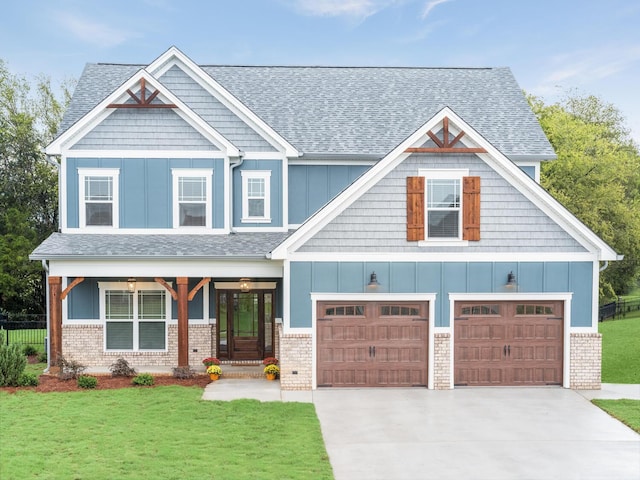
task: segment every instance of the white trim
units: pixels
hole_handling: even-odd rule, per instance
[[[599,313],[599,297],[600,293],[599,291],[600,269],[600,265],[598,261],[594,261],[593,266],[592,295],[591,293],[592,298],[591,313],[592,311],[591,326],[592,330],[598,333]]]
[[[66,229],[68,224],[68,209],[69,207],[68,202],[67,179],[67,163],[65,158],[61,156],[60,163],[60,168],[58,172],[59,178],[59,218],[61,231],[62,230]]]
[[[241,170],[241,174],[242,186],[241,190],[242,200],[242,214],[241,223],[271,223],[271,170]],[[264,194],[262,198],[263,202],[263,215],[259,216],[249,216],[249,198],[248,194],[249,180],[257,179],[263,181]]]
[[[466,261],[475,262],[481,261],[500,262],[510,261],[523,262],[573,262],[580,261],[597,262],[596,254],[585,252],[472,252],[465,251],[457,252],[428,252],[423,252],[303,252],[298,252],[288,255],[287,259],[294,261],[336,262],[341,261],[382,262],[406,261],[425,262]]]
[[[68,321],[68,309],[69,307],[68,302],[69,296],[67,296],[62,302],[62,323],[64,324],[67,319]],[[68,285],[68,276],[67,278],[66,276],[61,278],[61,291],[64,291]]]
[[[465,145],[485,148],[488,153],[476,155],[513,185],[526,197],[570,234],[588,251],[596,254],[599,260],[616,260],[618,257],[615,251],[581,222],[516,165],[495,148],[454,112],[446,106],[407,138],[380,161],[361,176],[332,201],[307,220],[305,224],[273,251],[273,258],[283,259],[303,245],[331,221],[359,198],[382,178],[410,156],[405,150],[410,147],[423,144],[427,133],[440,125],[444,117],[448,117],[454,129],[466,131],[462,141]]]
[[[99,319],[69,319],[64,317],[62,322],[63,326],[74,326],[85,325],[100,326],[104,327],[104,321]]]
[[[185,158],[201,158],[220,159],[225,157],[225,153],[220,150],[125,150],[83,150],[63,149],[63,154],[67,158],[140,158],[148,159]]]
[[[427,362],[427,388],[433,389],[433,380],[429,375],[429,366],[433,349],[433,333],[435,321],[435,309],[436,293],[378,293],[321,293],[311,292],[311,315],[312,325],[310,329],[291,328],[291,331],[285,333],[311,333],[312,337],[312,390],[317,389],[317,303],[324,301],[351,301],[374,302],[398,302],[402,301],[415,302],[429,302],[428,340],[427,347],[428,351]]]
[[[214,170],[210,168],[204,169],[176,168],[172,168],[172,190],[173,228],[178,229],[183,233],[193,233],[197,230],[205,229],[210,230],[212,227],[212,206],[213,202],[212,179]],[[205,179],[206,198],[205,199],[205,226],[184,226],[180,225],[179,200],[179,180],[185,177],[200,177]]]
[[[282,225],[284,226],[288,225],[289,217],[289,185],[288,164],[285,157],[282,160],[282,165],[281,182],[282,186],[281,191],[282,213]]]
[[[126,89],[134,89],[140,80],[144,78],[150,88],[156,89],[160,92],[157,98],[166,103],[174,104],[179,108],[172,110],[213,144],[227,152],[231,156],[239,156],[239,149],[207,123],[161,83],[148,71],[144,69],[140,69],[125,82],[45,148],[48,155],[56,155],[65,152],[80,139],[103,121],[117,109],[113,108],[107,108],[110,104],[123,102],[130,98]]]
[[[283,260],[283,278],[282,287],[283,309],[283,334],[290,333],[291,327],[291,318],[290,314],[291,308],[290,309],[291,291],[290,285],[291,277],[291,265],[289,260]]]
[[[302,224],[288,224],[288,229],[290,229],[294,230],[299,228]]]
[[[168,352],[169,348],[168,328],[171,318],[172,302],[172,298],[165,287],[156,282],[137,282],[133,293],[132,308],[133,308],[132,319],[120,321],[127,322],[131,321],[133,323],[132,334],[133,335],[132,342],[133,348],[125,350],[111,349],[107,349],[107,343],[106,324],[108,321],[117,322],[121,320],[110,320],[106,319],[106,292],[112,290],[123,291],[127,291],[127,281],[121,282],[98,282],[99,294],[99,312],[100,320],[103,325],[103,352],[108,352],[110,353],[122,351],[123,353],[130,352]],[[165,325],[164,333],[165,335],[164,341],[165,349],[139,349],[139,331],[138,327],[140,322],[138,308],[138,291],[160,291],[163,293],[165,302],[165,318],[154,321],[164,321]],[[167,283],[172,286],[172,281]]]
[[[455,302],[460,301],[564,301],[563,328],[563,388],[570,388],[570,334],[574,332],[571,328],[571,301],[574,293],[569,292],[557,292],[527,293],[516,292],[512,293],[449,293],[450,323],[452,340],[455,332],[454,324],[455,320]],[[453,388],[454,376],[453,361],[455,340],[451,348],[452,363],[451,370],[451,388]]]
[[[286,232],[288,228],[284,227],[266,227],[254,226],[248,227],[234,227],[233,230],[235,232]],[[262,223],[255,221],[251,220],[252,223]]]
[[[251,284],[252,290],[271,290],[276,288],[276,282],[267,282],[261,281],[253,282],[252,280]],[[241,288],[239,287],[240,281],[236,282],[214,282],[214,287],[216,290],[221,289],[228,290],[237,289]]]
[[[119,228],[119,176],[120,172],[119,168],[89,168],[77,167],[78,177],[78,202],[79,228],[85,231],[90,230],[101,233],[106,233],[107,230]],[[86,214],[85,181],[86,177],[104,177],[111,178],[112,188],[112,225],[107,226],[89,225],[86,224]]]
[[[274,160],[282,160],[287,158],[283,157],[283,153],[279,151],[273,152],[265,152],[255,151],[257,152],[250,151],[252,152],[243,152],[241,157],[245,160],[254,160],[258,161],[265,160],[263,161]]]
[[[102,259],[82,259],[62,260],[50,259],[50,276],[87,277],[95,277],[97,271],[102,277],[152,277],[211,277],[213,272],[217,278],[237,278],[239,272],[250,278],[282,278],[283,274],[282,262],[277,262],[259,259],[251,260],[227,260],[223,258],[183,258],[159,259],[149,258],[141,259],[136,257],[122,258],[107,257]]]
[[[215,80],[176,47],[172,46],[148,66],[147,70],[159,77],[176,64],[188,74],[202,87],[246,123],[276,149],[284,150],[285,154],[290,157],[296,157],[300,155],[297,149],[281,136],[277,132]]]

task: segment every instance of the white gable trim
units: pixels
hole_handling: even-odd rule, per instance
[[[184,120],[212,143],[225,152],[227,156],[236,157],[240,155],[239,149],[213,128],[156,79],[146,69],[142,69],[137,72],[71,127],[50,144],[46,149],[46,153],[50,155],[59,155],[68,151],[70,147],[103,121],[117,109],[107,108],[109,104],[122,102],[129,98],[127,90],[134,88],[139,81],[144,78],[148,86],[159,91],[158,98],[167,103],[175,104],[178,108],[173,110]]]
[[[285,259],[304,244],[409,156],[405,149],[424,144],[424,138],[428,132],[437,128],[446,116],[455,130],[464,130],[465,135],[461,141],[467,146],[484,148],[488,153],[476,154],[518,189],[521,193],[562,227],[590,252],[597,254],[599,260],[616,260],[618,257],[615,251],[603,241],[517,166],[499,151],[449,108],[445,107],[411,135],[328,204],[311,217],[295,232],[272,252],[272,259]]]
[[[159,57],[147,67],[148,71],[159,77],[176,64],[193,78],[197,83],[245,122],[277,150],[283,151],[287,157],[297,157],[301,155],[299,151],[245,105],[176,47],[172,47]]]

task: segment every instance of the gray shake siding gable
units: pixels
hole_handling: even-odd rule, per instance
[[[275,148],[262,138],[258,133],[253,130],[242,120],[208,92],[177,66],[173,66],[161,76],[160,81],[166,86],[193,110],[227,139],[243,151],[274,152]]]
[[[515,188],[474,154],[453,155],[447,154],[413,154],[386,176],[300,248],[299,252],[390,252],[541,252],[585,252],[583,247]],[[413,242],[406,242],[406,177],[418,175],[418,171],[423,168],[444,169],[469,169],[469,175],[481,177],[481,241],[469,242],[467,246],[422,247]]]
[[[89,132],[73,146],[72,150],[190,150],[220,150],[197,131],[183,119],[172,109],[116,109],[103,121]]]

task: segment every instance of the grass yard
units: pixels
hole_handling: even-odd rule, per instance
[[[43,394],[27,391],[10,394],[0,391],[0,470],[3,480],[32,478],[45,479],[71,478],[76,479],[214,479],[219,480],[266,479],[332,479],[333,475],[321,434],[313,404],[271,402],[263,403],[253,400],[239,400],[231,402],[201,401],[202,388],[164,387]]]
[[[591,401],[612,416],[624,423],[640,434],[640,400],[620,399],[622,400],[609,400],[595,399]]]
[[[640,338],[640,315],[634,318],[628,317],[622,320],[612,320],[599,323],[599,331],[603,334],[602,361],[602,382],[607,383],[613,383],[636,384],[640,383],[640,350],[638,346]]]
[[[22,330],[3,330],[4,335],[9,337],[9,344],[19,343],[22,344],[32,344],[40,353],[44,352],[44,340],[46,336],[46,329],[24,329]]]

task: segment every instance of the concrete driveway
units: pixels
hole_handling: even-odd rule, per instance
[[[381,479],[387,480],[454,479],[537,479],[593,479],[640,480],[640,435],[609,416],[576,392],[560,388],[458,388],[450,391],[431,391],[424,389],[319,389],[313,392],[313,398],[336,480]]]

